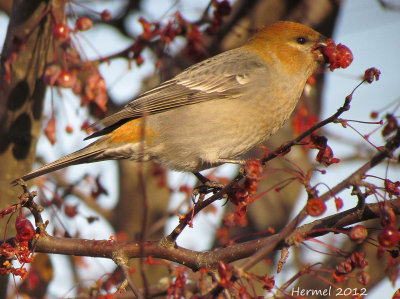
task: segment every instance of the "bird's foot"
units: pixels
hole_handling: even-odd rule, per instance
[[[195,195],[198,194],[203,194],[211,192],[215,193],[221,190],[225,185],[211,180],[205,177],[201,174],[197,172],[194,174],[202,184],[194,188],[193,194]]]

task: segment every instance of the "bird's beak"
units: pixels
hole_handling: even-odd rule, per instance
[[[327,40],[329,39],[324,36],[321,36],[320,40],[317,42],[316,43],[313,48],[312,51],[315,56],[317,61],[321,63],[325,63],[329,62],[329,58],[320,50],[324,48],[327,46]]]

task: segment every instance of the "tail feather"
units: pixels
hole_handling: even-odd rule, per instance
[[[105,158],[100,155],[104,152],[104,148],[99,148],[94,150],[93,143],[86,147],[73,153],[72,153],[61,158],[29,173],[11,182],[11,184],[16,185],[18,180],[23,179],[21,180],[27,181],[39,176],[73,165],[91,162],[103,160]]]

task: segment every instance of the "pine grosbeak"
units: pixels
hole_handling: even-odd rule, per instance
[[[105,127],[87,138],[103,136],[84,148],[23,176],[22,179],[28,180],[46,173],[71,165],[111,159],[130,159],[136,161],[156,160],[171,169],[190,172],[196,172],[225,163],[234,163],[253,148],[265,141],[283,125],[294,109],[301,95],[307,80],[325,59],[321,51],[327,39],[317,32],[301,24],[290,22],[279,22],[262,29],[242,47],[227,51],[196,64],[157,87],[140,95],[120,111],[97,122]]]

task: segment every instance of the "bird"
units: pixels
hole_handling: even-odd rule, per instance
[[[326,44],[327,38],[313,29],[299,23],[284,21],[280,21],[261,29],[241,47],[226,51],[191,66],[173,78],[150,90],[139,95],[119,111],[92,124],[103,128],[84,139],[98,138],[87,146],[18,178],[26,181],[50,172],[72,165],[115,159],[127,159],[144,162],[154,160],[162,164],[169,169],[197,174],[202,170],[218,166],[225,163],[244,163],[245,154],[265,141],[285,124],[293,111],[301,95],[307,80],[327,59],[320,49]]]

